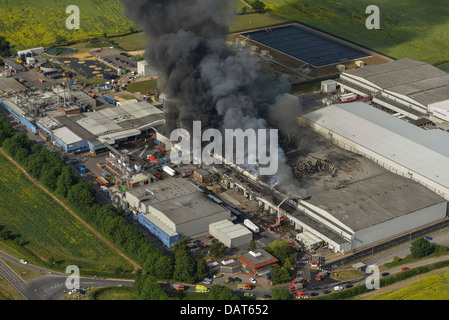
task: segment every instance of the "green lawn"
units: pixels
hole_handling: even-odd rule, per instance
[[[140,81],[129,84],[126,88],[127,91],[132,93],[139,92],[144,95],[149,91],[154,92],[158,92],[160,91],[157,86],[157,80],[155,79],[153,80],[148,80]]]
[[[114,252],[62,207],[24,176],[20,170],[0,154],[0,225],[20,236],[28,243],[22,247],[6,242],[1,243],[1,247],[10,246],[24,258],[33,263],[46,266],[49,259],[53,259],[57,264],[58,269],[64,269],[71,264],[79,266],[81,270],[111,273],[118,267],[124,270],[131,270],[132,268],[125,260]]]
[[[272,13],[284,18],[297,21],[371,49],[397,59],[408,57],[436,65],[449,62],[449,7],[446,0],[438,0],[413,2],[413,6],[408,0],[385,0],[374,3],[370,0],[346,0],[338,1],[316,0],[264,0]],[[368,30],[365,26],[365,21],[369,15],[365,13],[367,5],[377,4],[380,10],[380,30]]]
[[[147,42],[147,41],[143,32],[139,32],[133,34],[119,37],[115,37],[111,38],[115,43],[124,50],[127,51],[136,51],[145,49]]]
[[[290,19],[278,16],[268,13],[261,14],[255,13],[250,13],[252,14],[238,15],[230,29],[230,33],[235,33],[240,32],[266,27],[278,25],[287,23],[292,21]]]

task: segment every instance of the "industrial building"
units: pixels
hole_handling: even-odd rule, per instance
[[[341,148],[362,155],[384,168],[386,172],[351,184],[344,188],[314,194],[308,201],[300,201],[299,205],[304,213],[318,220],[329,229],[336,231],[348,242],[339,244],[340,250],[352,250],[445,218],[447,214],[447,200],[449,200],[449,151],[448,146],[449,134],[441,130],[425,130],[363,103],[356,102],[329,106],[305,115],[301,119],[303,125],[309,126]],[[323,240],[327,240],[315,230],[309,230]]]
[[[125,200],[128,204],[130,209],[138,213],[138,221],[160,240],[168,247],[172,247],[181,238],[194,238],[208,234],[210,224],[231,218],[231,212],[209,198],[195,186],[190,182],[181,178],[162,180],[151,184],[126,191],[125,196]]]
[[[229,248],[233,248],[242,246],[247,245],[251,242],[252,238],[252,232],[247,229],[247,228],[240,224],[235,224],[229,220],[223,220],[210,224],[209,229],[209,234],[211,235],[221,242]]]
[[[269,253],[263,249],[259,249],[247,252],[239,255],[238,260],[242,265],[242,269],[247,272],[253,275],[263,275],[268,273],[272,268],[278,264],[278,259],[273,256]]]
[[[147,61],[139,61],[137,64],[137,73],[145,77],[156,76],[157,74],[157,73],[150,65]]]
[[[353,93],[359,96],[373,95],[373,104],[379,107],[406,117],[413,122],[422,119],[427,119],[441,125],[444,128],[449,129],[449,74],[426,63],[406,58],[398,60],[370,66],[343,71],[339,79],[335,80],[339,87],[341,92],[348,93]],[[328,81],[325,86],[330,86]]]
[[[73,117],[72,121],[77,123],[81,127],[88,131],[97,138],[101,142],[113,145],[121,141],[125,141],[150,131],[164,124],[165,120],[163,112],[146,101],[128,100],[128,101],[117,102],[117,106],[103,109],[95,112],[82,114],[78,117]]]
[[[325,243],[334,252],[345,253],[380,242],[443,220],[447,217],[447,209],[449,172],[447,166],[449,162],[448,133],[442,130],[426,130],[390,115],[365,103],[357,102],[329,106],[305,115],[300,120],[303,127],[302,132],[315,131],[335,144],[337,165],[331,164],[333,169],[326,179],[310,183],[320,182],[321,187],[310,186],[309,194],[301,198],[284,195],[275,189],[265,184],[244,170],[230,165],[223,168],[213,167],[221,178],[221,185],[225,188],[231,188],[243,193],[244,197],[257,202],[261,210],[272,215],[281,215],[296,231],[296,238],[303,246],[312,250]],[[352,167],[354,163],[359,165],[352,171],[340,173],[340,168]]]
[[[389,115],[364,103],[357,102],[346,104],[329,106],[303,116],[303,123],[311,127],[342,148],[363,155],[388,170],[397,174],[411,179],[420,183],[442,197],[449,200],[449,169],[447,165],[449,161],[449,133],[439,129],[431,130],[425,130]]]

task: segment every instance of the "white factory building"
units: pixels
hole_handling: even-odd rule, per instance
[[[336,89],[332,83],[336,83],[339,87],[340,91],[344,93],[353,93],[359,96],[374,95],[373,100],[374,105],[386,108],[392,112],[402,115],[413,121],[418,121],[422,119],[427,119],[446,129],[449,129],[449,74],[437,68],[425,63],[407,58],[375,65],[343,71],[338,80],[327,81],[321,85],[327,91],[331,92]]]
[[[333,249],[344,253],[444,219],[447,215],[447,201],[449,197],[449,133],[438,129],[432,130],[425,130],[362,102],[355,102],[346,104],[332,105],[305,115],[301,118],[302,124],[310,127],[340,147],[368,158],[383,168],[379,174],[353,183],[343,188],[315,194],[307,201],[299,201],[297,209],[298,213],[286,215],[299,227],[325,241]]]
[[[139,61],[137,65],[137,73],[145,77],[156,76],[157,74],[156,72],[147,61]]]
[[[145,186],[132,189],[126,191],[125,197],[130,209],[138,212],[138,221],[167,246],[171,247],[182,238],[187,238],[189,239],[203,236],[209,233],[209,225],[219,221],[231,219],[231,212],[215,202],[208,197],[189,181],[181,178],[174,179],[162,180]]]

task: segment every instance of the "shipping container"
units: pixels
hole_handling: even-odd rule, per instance
[[[255,233],[259,233],[260,230],[258,226],[248,219],[245,219],[244,221],[244,225],[249,229]]]

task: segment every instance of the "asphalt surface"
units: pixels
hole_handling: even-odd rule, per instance
[[[25,300],[59,300],[69,291],[66,286],[66,282],[70,274],[64,274],[51,271],[28,264],[21,264],[20,261],[0,251],[0,274],[23,296]],[[80,280],[80,287],[85,288],[89,287],[93,288],[104,287],[112,287],[120,285],[124,287],[129,287],[133,285],[134,281],[132,280],[125,280],[97,278],[98,279],[81,277]],[[8,261],[33,271],[41,273],[42,276],[30,279],[25,281],[4,262]]]

